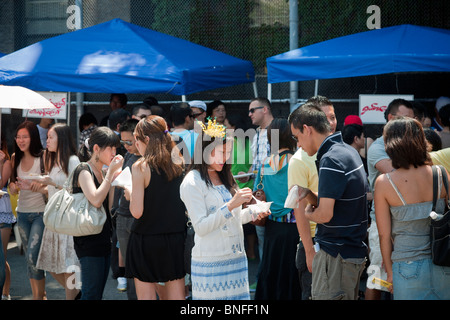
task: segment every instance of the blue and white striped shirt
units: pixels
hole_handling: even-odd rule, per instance
[[[324,251],[335,257],[339,254],[344,258],[361,258],[366,256],[367,252],[366,246],[363,242],[366,236],[368,216],[366,192],[368,191],[368,185],[366,173],[361,158],[355,149],[342,141],[341,133],[337,132],[324,140],[318,151],[316,165],[318,165],[319,178],[318,195],[320,203],[320,198],[328,198],[335,199],[332,219],[327,223],[317,225],[316,240]]]

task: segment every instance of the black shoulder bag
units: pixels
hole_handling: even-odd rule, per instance
[[[439,199],[438,189],[439,191],[439,170],[441,173],[444,186],[447,193],[445,200],[445,209],[442,217],[438,219],[431,219],[431,245],[432,261],[435,265],[444,266],[450,266],[450,209],[448,203],[448,179],[446,171],[442,166],[436,166],[432,165],[433,177],[433,204],[432,211],[435,211],[437,199]]]

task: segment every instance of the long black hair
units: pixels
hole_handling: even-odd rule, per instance
[[[57,146],[56,152],[50,152],[47,150],[45,158],[45,167],[48,172],[57,164],[61,167],[64,173],[69,174],[68,169],[69,159],[72,155],[76,155],[76,149],[75,144],[71,130],[69,126],[65,124],[61,123],[57,123],[52,126],[50,130],[54,130],[57,136],[58,141]],[[59,153],[59,163],[56,163],[58,157]]]
[[[17,137],[18,130],[25,129],[28,131],[30,138],[30,143],[29,150],[30,154],[34,157],[41,157],[43,153],[43,148],[41,143],[39,131],[35,123],[28,121],[24,121],[16,127],[15,137]],[[24,152],[19,149],[15,138],[14,149],[13,175],[13,180],[17,175],[17,169],[23,156],[24,156]]]
[[[120,139],[118,135],[114,131],[108,127],[101,126],[94,129],[91,134],[87,142],[84,143],[80,149],[78,155],[81,162],[87,162],[91,158],[93,150],[94,145],[96,144],[102,149],[109,147],[114,147],[118,148],[120,145]]]
[[[207,186],[213,186],[208,173],[208,163],[203,158],[204,152],[207,148],[212,150],[210,145],[215,144],[216,146],[221,144],[221,142],[224,146],[227,142],[233,144],[233,139],[228,137],[222,138],[212,138],[202,132],[198,137],[195,145],[194,156],[193,162],[191,164],[188,169],[188,171],[193,170],[198,170],[202,179],[206,182]],[[226,188],[232,195],[236,192],[234,190],[236,183],[231,172],[231,164],[227,161],[224,165],[221,171],[217,171],[219,177],[221,181]]]

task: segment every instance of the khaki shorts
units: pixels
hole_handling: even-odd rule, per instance
[[[337,257],[333,257],[321,249],[315,256],[313,260],[312,273],[312,300],[357,300],[358,297],[360,278],[365,266],[366,258],[359,258],[343,259],[338,253]]]

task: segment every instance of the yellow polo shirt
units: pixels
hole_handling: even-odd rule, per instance
[[[289,190],[293,185],[298,185],[309,189],[314,192],[318,192],[318,175],[316,165],[315,163],[316,159],[316,155],[310,156],[302,149],[300,147],[296,152],[291,158],[289,163],[288,172],[288,186]],[[310,222],[311,232],[311,236],[314,237],[315,235],[316,223],[311,221]]]

